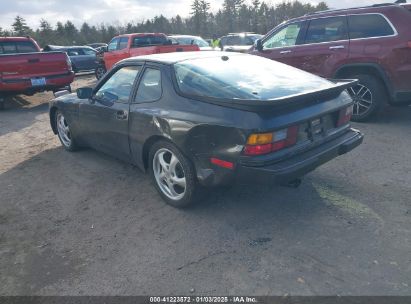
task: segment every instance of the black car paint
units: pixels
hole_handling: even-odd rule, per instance
[[[123,160],[134,164],[144,171],[148,168],[148,154],[150,146],[159,139],[166,139],[175,144],[195,165],[198,180],[205,185],[213,185],[229,183],[236,179],[236,173],[248,172],[254,167],[253,173],[263,166],[269,166],[287,159],[293,156],[298,158],[303,151],[297,146],[288,148],[284,151],[253,157],[243,155],[242,151],[248,137],[251,133],[272,131],[338,110],[351,104],[351,100],[344,99],[340,96],[331,100],[304,106],[287,113],[264,110],[260,111],[252,111],[191,99],[180,95],[176,88],[172,65],[164,63],[158,63],[143,59],[131,58],[118,64],[97,83],[95,91],[118,69],[130,65],[141,65],[142,69],[134,82],[130,101],[134,100],[144,69],[148,67],[160,69],[162,73],[162,96],[158,101],[142,103],[113,103],[110,107],[91,99],[79,99],[73,94],[55,99],[50,104],[50,117],[53,130],[56,134],[53,116],[57,108],[64,113],[74,135],[81,144],[89,146]],[[342,141],[338,143],[338,139],[349,133],[357,138],[351,149],[362,142],[362,134],[351,129],[348,125],[336,130],[334,135],[338,148],[335,156],[345,153]],[[233,170],[219,167],[210,163],[210,157],[216,157],[236,164]],[[304,150],[321,149],[320,142],[313,143]],[[118,119],[118,113],[127,114],[127,119]],[[316,168],[307,166],[308,171]],[[285,176],[296,178],[293,174]],[[324,159],[318,165],[328,160]],[[307,169],[300,172],[305,174]]]

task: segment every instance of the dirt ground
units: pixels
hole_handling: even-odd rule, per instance
[[[365,141],[358,149],[327,164],[308,175],[298,189],[275,187],[238,185],[228,189],[210,189],[203,202],[188,210],[177,210],[164,204],[147,177],[136,168],[91,150],[70,153],[63,150],[50,128],[47,111],[50,94],[39,94],[32,97],[19,96],[7,102],[7,109],[0,114],[0,295],[149,295],[185,294],[220,295],[226,294],[257,295],[411,295],[411,156],[411,108],[388,108],[377,122],[354,125],[365,133]],[[74,87],[89,85],[94,82],[93,76],[77,77]]]

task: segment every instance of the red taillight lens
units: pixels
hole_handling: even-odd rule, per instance
[[[272,144],[270,143],[271,144],[257,145],[246,145],[244,151],[245,154],[248,155],[259,155],[266,154],[271,152]]]
[[[349,107],[341,109],[339,113],[339,118],[337,123],[337,127],[343,126],[343,125],[347,124],[350,120],[352,116],[353,110],[353,106],[349,106]]]
[[[408,47],[411,48],[411,41],[408,42]]]
[[[247,141],[247,143],[244,149],[244,155],[261,155],[266,154],[280,150],[293,145],[297,142],[298,126],[293,126],[286,129],[280,130],[272,133],[254,134],[250,135]]]

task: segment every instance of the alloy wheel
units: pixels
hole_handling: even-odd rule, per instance
[[[172,200],[179,200],[183,198],[186,190],[186,178],[185,173],[181,164],[179,160],[175,154],[171,151],[165,148],[160,148],[155,154],[153,158],[153,171],[155,179],[160,189],[166,196]]]
[[[101,79],[104,75],[106,71],[102,67],[98,67],[96,70],[96,77],[97,79]]]
[[[352,87],[349,89],[349,93],[351,96],[354,102],[353,109],[353,115],[360,116],[364,115],[371,110],[371,109],[373,102],[373,96],[371,91],[365,86],[361,84],[357,84],[356,86]]]
[[[59,136],[64,146],[69,147],[70,147],[72,142],[70,130],[66,120],[65,121],[65,117],[60,113],[58,113],[56,123],[57,121],[57,128]]]

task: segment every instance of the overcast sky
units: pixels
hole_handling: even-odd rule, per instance
[[[80,26],[84,21],[94,25],[99,24],[103,22],[124,24],[128,21],[139,21],[162,14],[169,17],[179,14],[184,17],[189,15],[191,0],[0,0],[0,27],[9,28],[12,23],[15,16],[19,15],[25,18],[30,27],[37,28],[39,24],[39,20],[43,18],[50,22],[53,26],[59,21],[71,20],[76,26]],[[384,0],[379,1],[365,0],[328,0],[327,2],[330,7],[337,8],[342,8],[384,2]],[[223,0],[209,0],[213,11],[218,10],[221,6]],[[300,0],[303,2],[308,2],[315,4],[322,0]],[[275,3],[282,2],[282,0],[268,0],[267,3]],[[393,0],[386,0],[386,2],[393,2]],[[245,1],[251,3],[251,0]]]

